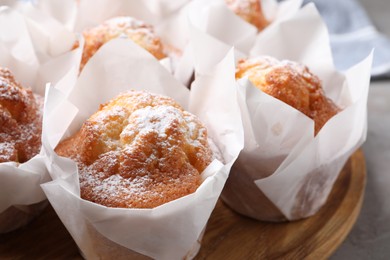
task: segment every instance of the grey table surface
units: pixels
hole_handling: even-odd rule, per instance
[[[348,237],[336,251],[331,258],[332,260],[347,259],[390,259],[390,130],[390,79],[378,81],[371,81],[368,102],[368,132],[367,139],[363,147],[365,155],[367,167],[367,185],[362,209],[357,221]],[[362,4],[378,30],[390,37],[390,1],[386,0],[359,0]]]

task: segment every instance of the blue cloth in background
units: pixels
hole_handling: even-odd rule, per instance
[[[374,59],[371,73],[372,77],[390,77],[390,42],[389,38],[377,31],[362,6],[356,0],[315,0],[311,1],[305,0],[304,3],[313,2],[321,14],[328,27],[335,66],[340,70],[345,70],[363,59],[374,49]]]

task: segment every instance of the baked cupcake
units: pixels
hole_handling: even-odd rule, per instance
[[[142,208],[151,209],[195,192],[202,182],[201,174],[210,163],[213,157],[207,138],[207,130],[196,116],[186,111],[176,102],[168,97],[143,91],[129,91],[119,95],[100,107],[99,111],[89,117],[78,132],[71,137],[59,143],[56,149],[57,154],[73,159],[78,164],[81,198],[104,206],[118,208]],[[143,256],[108,240],[91,226],[87,225],[88,231],[93,238],[94,247],[100,256],[108,259],[113,256],[121,258],[129,256]]]
[[[237,15],[249,23],[255,26],[258,30],[258,31],[262,31],[267,25],[268,27],[269,22],[264,15],[263,12],[261,4],[261,0],[225,0],[226,3],[229,8]]]
[[[147,24],[144,22],[128,16],[117,17],[112,18],[97,26],[86,30],[83,33],[85,43],[80,68],[81,71],[90,58],[95,54],[100,47],[110,40],[118,38],[126,38],[130,39],[149,52],[159,60],[166,57],[163,45],[159,37],[155,33],[152,26]]]
[[[272,201],[263,192],[256,183],[257,181],[274,175],[289,155],[301,141],[314,140],[325,124],[341,110],[334,102],[325,95],[320,79],[305,66],[299,63],[287,60],[280,61],[272,57],[266,56],[259,56],[252,58],[244,59],[239,61],[236,70],[236,79],[243,84],[240,80],[248,80],[252,86],[246,86],[250,88],[257,87],[261,92],[252,94],[252,101],[259,100],[254,114],[252,129],[246,130],[254,135],[247,140],[253,138],[257,141],[247,141],[246,146],[235,164],[223,191],[222,197],[229,206],[241,214],[260,220],[273,221],[284,221],[288,219]],[[328,182],[325,175],[320,172],[316,173],[304,172],[313,162],[309,162],[306,166],[300,166],[300,175],[308,174],[298,192],[295,204],[291,218],[298,219],[307,216],[307,210],[312,214],[313,203],[318,203],[319,197],[323,195],[324,184]],[[281,118],[280,114],[289,114],[289,118]],[[315,195],[311,187],[318,187]],[[274,186],[273,190],[278,191],[281,187]],[[293,163],[290,158],[289,163]]]
[[[307,67],[299,63],[287,60],[280,61],[272,57],[266,56],[260,56],[255,58],[243,59],[238,62],[236,73],[236,80],[246,77],[255,86],[264,92],[280,100],[303,113],[304,114],[314,120],[315,124],[315,136],[326,122],[338,112],[339,108],[325,95],[319,78],[312,73]]]
[[[79,132],[57,145],[56,151],[59,155],[70,158],[78,163],[81,194],[81,198],[109,207],[134,208],[153,208],[194,192],[201,183],[201,174],[213,158],[207,139],[207,130],[195,116],[185,111],[173,99],[163,96],[141,91],[129,91],[118,96],[100,107],[99,111],[92,115],[83,125]]]
[[[218,69],[205,76],[199,76],[191,92],[177,80],[156,59],[128,40],[116,39],[107,43],[99,52],[99,59],[90,59],[89,64],[93,69],[83,71],[83,77],[77,80],[76,85],[68,95],[50,87],[47,92],[45,108],[50,109],[53,120],[45,120],[44,133],[51,135],[56,134],[59,139],[51,140],[42,139],[46,157],[51,158],[51,163],[47,167],[53,180],[41,186],[54,209],[78,246],[82,255],[89,259],[102,258],[128,258],[136,256],[155,259],[190,259],[197,255],[205,228],[228,176],[230,169],[242,146],[242,124],[237,124],[241,117],[235,95],[235,81],[231,82],[227,90],[227,84],[215,84],[212,92],[224,95],[224,100],[234,104],[222,109],[213,99],[205,98],[204,93],[210,89],[210,85],[226,78],[225,68],[233,68],[235,58],[231,54]],[[144,77],[145,68],[148,68],[148,77]],[[221,152],[221,159],[213,157]],[[136,89],[129,92],[129,87]]]
[[[42,114],[43,98],[33,93],[30,89],[24,88],[17,82],[9,69],[4,68],[0,68],[0,159],[0,163],[9,163],[13,162],[17,165],[25,163],[39,153],[41,146]],[[39,214],[46,204],[46,201],[38,204],[11,206],[0,213],[0,233],[8,232],[18,228],[26,224]],[[0,175],[4,178],[6,173],[0,171]],[[3,178],[2,182],[6,182]]]

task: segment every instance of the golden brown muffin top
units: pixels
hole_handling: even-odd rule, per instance
[[[57,145],[56,152],[60,155],[72,158],[78,163],[81,193],[82,198],[110,207],[139,208],[152,208],[194,192],[201,183],[201,173],[211,161],[212,155],[207,139],[207,130],[195,116],[183,110],[173,99],[163,96],[141,91],[129,91],[118,96],[105,104],[85,122],[78,133]]]
[[[307,67],[301,64],[291,61],[284,60],[280,61],[274,58],[265,56],[261,56],[244,60],[240,60],[237,66],[236,73],[236,79],[247,77],[255,86],[264,92],[284,102],[300,111],[315,121],[315,133],[316,135],[326,122],[339,111],[339,108],[328,98],[325,95],[318,77],[311,73]]]
[[[42,118],[42,112],[43,100],[40,96],[35,96],[30,89],[23,88],[15,79],[12,73],[7,68],[0,68],[0,163],[12,161],[22,163],[27,161],[37,154],[40,150],[41,144]]]
[[[231,10],[237,15],[249,23],[250,23],[256,27],[260,31],[262,31],[267,25],[268,27],[269,22],[265,17],[263,13],[261,4],[260,0],[225,0],[226,3]]]
[[[121,38],[129,38],[137,44],[145,49],[158,59],[166,58],[163,48],[163,45],[159,37],[154,32],[152,26],[145,23],[144,22],[128,16],[123,16],[109,19],[102,24],[84,31],[83,35],[85,39],[85,43],[80,68],[81,71],[90,58],[95,54],[100,47],[112,39]]]

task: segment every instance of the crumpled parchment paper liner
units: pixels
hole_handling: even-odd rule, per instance
[[[5,6],[1,7],[0,16],[0,65],[4,67],[8,67],[23,86],[33,88],[34,92],[43,96],[46,82],[56,83],[60,79],[75,66],[79,66],[77,60],[81,60],[80,48],[76,48],[72,50],[74,43],[80,40],[77,35],[67,30],[64,26],[35,8],[30,4],[25,4],[20,8],[16,9]]]
[[[258,38],[262,39],[262,34],[282,22],[290,19],[299,9],[303,0],[290,0],[279,3],[273,0],[262,0],[263,12],[272,21],[269,26],[260,32],[252,25],[239,17],[232,11],[227,6],[224,0],[193,0],[188,7],[188,19],[189,41],[187,49],[196,49],[196,55],[189,55],[185,57],[183,63],[187,63],[187,69],[191,63],[198,73],[203,73],[208,71],[217,61],[221,60],[226,52],[234,45],[236,58],[246,57],[257,44]]]
[[[161,259],[178,259],[186,257],[193,247],[197,245],[200,236],[214,207],[228,175],[230,168],[242,147],[243,141],[241,121],[234,82],[228,85],[224,84],[226,70],[233,76],[234,70],[233,52],[228,53],[225,59],[206,75],[197,79],[193,85],[193,91],[189,91],[169,74],[151,55],[130,40],[118,39],[110,42],[101,48],[85,67],[68,98],[61,96],[61,92],[50,87],[48,90],[46,103],[47,107],[55,108],[57,103],[62,109],[57,109],[58,113],[50,113],[50,119],[44,121],[44,139],[48,136],[68,136],[78,130],[83,122],[98,109],[99,104],[107,101],[121,92],[131,89],[140,89],[171,96],[186,109],[199,116],[203,123],[207,126],[209,135],[222,153],[224,162],[214,160],[202,174],[204,181],[195,193],[189,195],[152,209],[134,209],[110,208],[86,201],[80,198],[77,167],[71,160],[58,157],[53,151],[60,138],[53,138],[44,140],[45,154],[52,160],[47,166],[54,181],[41,185],[51,204],[86,258],[96,258],[97,250],[93,248],[96,241],[90,227],[115,244],[128,248],[132,251],[149,257]],[[72,123],[64,124],[61,119],[69,111],[77,112]],[[219,101],[203,96],[208,91],[221,94],[225,99]],[[226,101],[230,102],[229,106],[224,105]],[[50,125],[61,125],[54,128]]]

